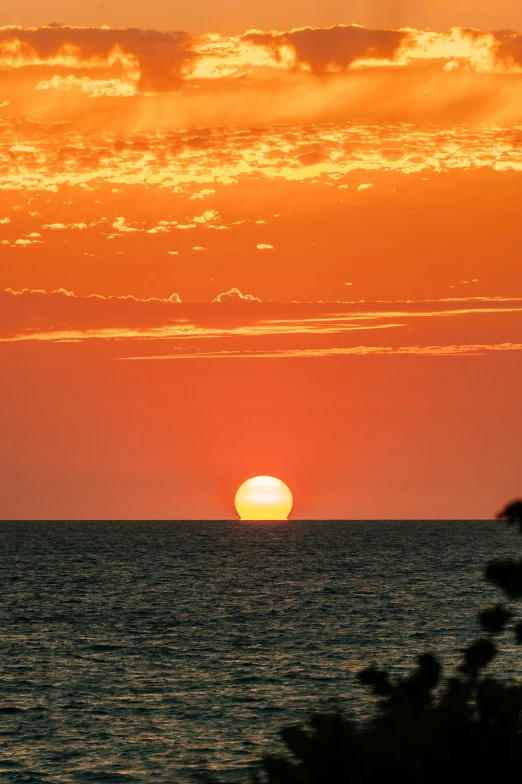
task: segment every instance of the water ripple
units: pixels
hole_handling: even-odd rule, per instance
[[[397,675],[408,670],[419,652],[430,649],[442,655],[447,669],[455,665],[459,650],[477,635],[476,612],[495,594],[481,579],[484,564],[492,557],[514,554],[517,543],[515,536],[497,523],[361,523],[323,522],[262,525],[200,522],[0,523],[0,571],[2,623],[0,666],[0,776],[8,784],[107,782],[189,782],[202,766],[237,777],[277,741],[278,726],[305,719],[311,710],[341,706],[366,716],[371,702],[354,683],[354,674],[371,660],[390,664]],[[513,677],[517,670],[515,648],[510,646],[499,662]]]

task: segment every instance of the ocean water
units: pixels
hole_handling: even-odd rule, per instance
[[[0,781],[5,782],[191,782],[202,768],[242,780],[264,751],[279,749],[278,727],[304,720],[314,710],[340,707],[364,717],[371,709],[371,699],[355,683],[355,673],[374,660],[400,675],[414,665],[416,654],[430,649],[443,657],[446,672],[451,672],[462,648],[479,635],[475,614],[498,594],[480,578],[487,560],[520,552],[517,533],[496,522],[311,522],[279,523],[192,522],[0,522]],[[519,668],[519,653],[507,640],[499,663],[513,678]]]

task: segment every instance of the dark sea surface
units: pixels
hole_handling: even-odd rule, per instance
[[[278,727],[305,720],[311,710],[344,707],[347,711],[366,716],[372,705],[365,692],[354,684],[354,676],[364,665],[377,660],[399,675],[414,666],[416,654],[429,649],[443,656],[448,673],[458,660],[458,650],[479,636],[475,613],[497,594],[480,578],[488,559],[518,554],[518,534],[497,522],[311,522],[277,523],[188,522],[0,522],[0,781],[5,782],[191,782],[202,767],[239,779],[266,750],[279,748]],[[516,649],[507,640],[499,663],[513,678],[519,669]]]

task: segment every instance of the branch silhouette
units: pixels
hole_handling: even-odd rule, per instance
[[[457,674],[442,681],[442,664],[432,653],[426,653],[418,657],[417,667],[405,678],[392,678],[387,671],[371,665],[358,674],[358,680],[378,698],[374,714],[369,721],[354,721],[339,713],[313,715],[307,725],[284,728],[280,734],[287,753],[264,756],[259,775],[251,780],[271,784],[446,784],[484,784],[519,781],[522,775],[522,687],[488,676],[486,669],[498,652],[494,637],[511,627],[516,641],[522,644],[522,622],[500,602],[480,612],[478,618],[484,636],[465,649]],[[522,601],[522,561],[501,560],[488,563],[484,578],[498,587],[509,600]],[[522,530],[522,499],[507,505],[497,517]]]

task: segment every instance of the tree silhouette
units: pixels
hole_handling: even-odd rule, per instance
[[[367,722],[355,722],[338,713],[313,715],[307,727],[287,727],[280,734],[288,752],[281,756],[264,756],[260,777],[253,780],[277,784],[461,784],[468,782],[475,784],[518,781],[522,776],[522,686],[503,682],[486,674],[487,667],[497,653],[494,637],[511,625],[517,642],[522,644],[522,623],[501,603],[479,613],[479,621],[485,635],[466,649],[456,675],[441,682],[441,663],[430,652],[419,656],[417,668],[407,677],[392,679],[387,671],[371,665],[358,675],[358,680],[379,698],[373,718]],[[489,563],[484,577],[499,588],[511,600],[522,601],[522,561],[500,560]],[[511,524],[518,524],[522,534],[522,500],[508,505],[497,517]]]

